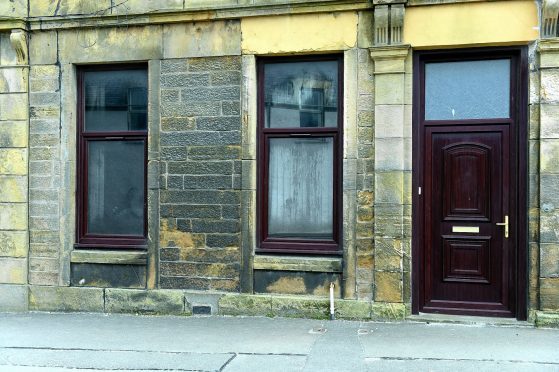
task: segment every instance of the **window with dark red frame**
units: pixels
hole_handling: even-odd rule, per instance
[[[78,70],[78,145],[77,236],[77,247],[86,248],[141,248],[145,246],[147,229],[146,177],[147,151],[147,91],[148,83],[146,65],[127,65],[123,66],[83,67]]]
[[[300,253],[341,254],[340,242],[341,180],[342,168],[341,164],[342,132],[343,60],[341,55],[288,58],[261,58],[258,63],[258,120],[259,136],[258,219],[259,243],[258,252],[279,253]]]

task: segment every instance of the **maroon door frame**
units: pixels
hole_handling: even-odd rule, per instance
[[[527,273],[528,249],[527,233],[528,229],[527,209],[527,178],[528,98],[528,51],[526,46],[519,47],[481,48],[429,51],[415,51],[414,56],[413,99],[413,135],[412,226],[412,313],[419,314],[425,299],[424,282],[425,274],[424,237],[425,209],[424,200],[418,191],[424,182],[423,153],[425,126],[423,118],[424,112],[424,71],[425,63],[431,61],[452,61],[475,60],[504,57],[512,60],[511,89],[511,117],[515,118],[510,127],[514,139],[511,144],[510,168],[517,177],[511,180],[511,184],[516,212],[512,218],[510,228],[516,232],[515,238],[511,243],[515,263],[511,269],[509,281],[515,288],[511,291],[513,297],[512,310],[518,320],[527,320],[527,289],[528,277]],[[475,126],[475,119],[470,122]],[[484,124],[489,120],[483,120]]]

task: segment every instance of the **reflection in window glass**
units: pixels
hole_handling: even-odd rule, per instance
[[[510,60],[506,59],[499,60],[472,61],[458,62],[430,63],[425,64],[425,120],[454,120],[473,119],[506,118],[510,116],[509,110],[510,100]]]
[[[115,131],[146,130],[147,126],[147,75],[145,70],[120,70],[118,71],[92,71],[84,73],[85,99],[85,130],[90,131]]]
[[[264,106],[265,124],[266,128],[321,127],[335,127],[337,123],[338,101],[338,61],[315,61],[313,62],[271,63],[265,64],[265,80],[264,84],[265,98]]]
[[[138,235],[143,235],[144,231],[144,141],[90,141],[88,147],[88,188],[87,192],[88,200],[88,232],[92,234]]]
[[[333,239],[333,138],[328,136],[323,138],[270,138],[269,143],[269,205],[268,232],[270,237],[282,238]]]

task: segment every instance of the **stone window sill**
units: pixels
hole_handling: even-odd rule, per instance
[[[289,256],[258,255],[254,257],[254,270],[265,270],[288,271],[322,272],[342,273],[342,257],[311,257]]]
[[[121,251],[99,250],[74,250],[71,254],[71,263],[88,263],[111,264],[134,265],[147,265],[147,252],[143,251]]]

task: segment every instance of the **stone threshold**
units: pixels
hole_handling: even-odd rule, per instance
[[[486,317],[478,316],[451,315],[445,314],[441,314],[421,313],[417,315],[409,315],[405,320],[422,323],[434,323],[455,324],[477,326],[511,327],[534,327],[534,321],[520,321],[513,318]]]

